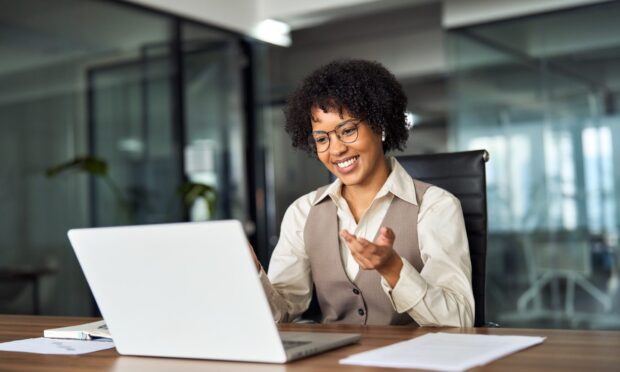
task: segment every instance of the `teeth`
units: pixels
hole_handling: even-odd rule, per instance
[[[355,162],[357,158],[357,156],[346,161],[338,163],[337,164],[339,168],[345,168],[349,166]]]

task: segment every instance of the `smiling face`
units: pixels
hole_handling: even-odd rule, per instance
[[[345,144],[339,140],[334,132],[329,133],[330,139],[330,145],[326,151],[317,153],[319,159],[331,173],[340,179],[345,186],[381,188],[389,173],[383,151],[381,137],[373,131],[363,120],[358,127],[358,137],[353,143]],[[341,115],[332,109],[327,113],[318,108],[312,108],[312,131],[318,131],[329,132],[334,130],[343,122],[353,119],[345,109]]]

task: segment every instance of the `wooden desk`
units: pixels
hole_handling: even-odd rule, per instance
[[[155,358],[133,357],[120,356],[115,349],[77,356],[58,356],[22,353],[0,352],[0,371],[176,371],[278,371],[347,371],[397,371],[397,369],[378,368],[338,365],[338,360],[352,354],[383,346],[439,329],[372,326],[367,327],[319,325],[281,325],[281,330],[358,332],[362,334],[361,343],[348,346],[284,365]],[[475,370],[495,371],[620,371],[620,332],[602,331],[538,330],[496,328],[492,329],[480,328],[461,329],[443,328],[443,332],[470,333],[502,335],[525,335],[546,336],[547,340],[541,345],[514,354]],[[25,316],[0,315],[0,342],[41,336],[44,329],[78,324],[96,320],[92,318]]]

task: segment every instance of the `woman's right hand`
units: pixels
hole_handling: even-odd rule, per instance
[[[259,272],[260,274],[261,268],[261,264],[257,257],[253,248],[251,244],[248,241],[248,247],[251,253],[253,259],[256,266],[257,272]]]

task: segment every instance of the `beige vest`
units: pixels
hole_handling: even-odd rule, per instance
[[[304,240],[311,267],[312,276],[322,314],[322,323],[334,323],[380,325],[393,325],[416,324],[407,313],[399,314],[395,312],[390,301],[381,286],[381,277],[377,271],[360,269],[355,279],[351,281],[348,277],[343,266],[339,246],[339,230],[336,205],[327,195],[310,209],[304,229]],[[420,256],[417,231],[418,212],[425,192],[430,185],[413,179],[418,206],[409,203],[395,196],[392,201],[381,224],[392,229],[396,237],[393,247],[399,255],[407,260],[420,272],[423,266]],[[328,186],[317,189],[317,201]]]

